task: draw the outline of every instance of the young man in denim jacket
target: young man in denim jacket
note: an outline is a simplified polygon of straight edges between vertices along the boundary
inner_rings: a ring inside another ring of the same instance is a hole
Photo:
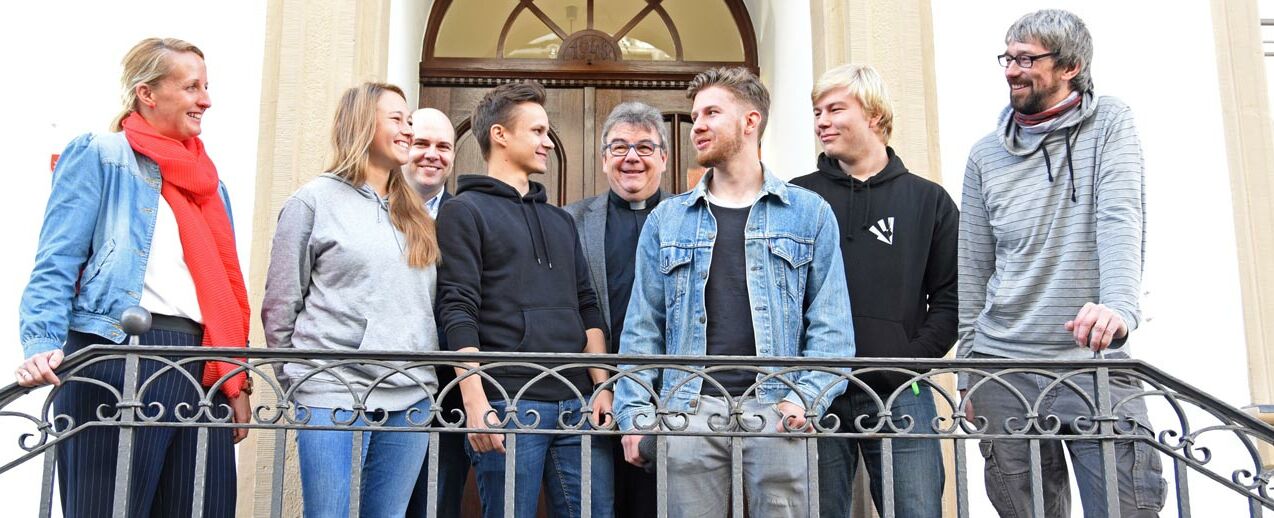
[[[844,358],[854,355],[853,335],[836,220],[828,204],[812,192],[785,183],[760,164],[758,146],[768,113],[769,95],[760,81],[746,69],[711,69],[695,77],[688,91],[693,101],[693,140],[700,164],[710,169],[693,191],[666,200],[649,217],[639,239],[634,287],[620,344],[622,354],[722,355],[779,357]],[[733,410],[741,411],[731,429],[806,430],[845,389],[845,382],[834,369],[796,370],[768,379],[760,374],[778,369],[743,367],[696,376],[680,370],[637,369],[618,382],[615,405],[617,422],[622,431],[681,428],[688,432],[708,432],[731,419]],[[806,442],[783,437],[742,438],[744,494],[753,516],[806,516],[810,513]],[[683,436],[668,438],[668,508],[671,516],[725,516],[731,489],[731,441],[738,439]],[[624,437],[625,460],[640,465],[649,461],[638,452],[639,435]],[[657,376],[661,379],[657,396],[670,414],[659,420],[650,390]]]

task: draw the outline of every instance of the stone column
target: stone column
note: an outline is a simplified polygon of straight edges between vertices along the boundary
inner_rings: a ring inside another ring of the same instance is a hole
[[[1253,403],[1274,404],[1274,272],[1268,268],[1274,261],[1274,230],[1269,223],[1274,220],[1274,132],[1271,128],[1271,117],[1257,4],[1255,0],[1212,0],[1212,8],[1223,124],[1225,129],[1226,151],[1232,195],[1239,272],[1248,356],[1250,391]],[[1262,455],[1266,467],[1274,463],[1274,451],[1263,446]]]
[[[882,74],[893,102],[894,126],[890,144],[913,173],[942,184],[938,132],[936,78],[934,62],[932,14],[929,0],[903,0],[888,2],[865,0],[810,0],[814,81],[827,70],[845,63],[870,64]],[[864,474],[866,469],[861,467],[854,485],[854,518],[876,516]],[[951,443],[944,441],[943,447],[947,486],[944,492],[944,515],[955,516],[954,461]],[[954,393],[956,382],[953,375],[941,380],[945,389]],[[950,416],[951,409],[937,396],[939,414]],[[907,498],[896,493],[894,498]]]
[[[937,101],[932,30],[932,16],[929,0],[906,0],[886,2],[867,0],[811,0],[813,71],[815,81],[826,70],[845,63],[870,64],[879,70],[885,79],[895,110],[894,129],[890,144],[913,172],[941,184],[937,113]]]
[[[329,158],[330,124],[337,100],[344,89],[364,81],[386,80],[389,26],[389,0],[270,0],[268,6],[262,84],[252,249],[249,280],[252,307],[259,310],[277,214],[283,202],[301,185],[321,172]],[[281,498],[285,516],[300,516],[300,492],[294,445],[288,448],[283,488],[274,488],[271,476],[275,462],[275,433],[256,430],[239,447],[238,516],[269,516],[273,498]],[[258,383],[254,405],[271,404],[275,396],[266,383]],[[264,346],[259,320],[253,323],[251,341],[254,346]]]

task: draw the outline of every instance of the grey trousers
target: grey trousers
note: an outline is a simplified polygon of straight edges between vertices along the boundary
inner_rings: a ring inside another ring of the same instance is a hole
[[[742,469],[745,499],[751,516],[771,518],[805,518],[809,516],[808,466],[805,439],[771,438],[742,438]],[[674,436],[668,438],[668,508],[670,517],[707,517],[718,518],[729,515],[732,445],[739,438]],[[688,431],[709,432],[709,418],[723,424],[730,414],[725,401],[719,397],[701,396],[696,406],[698,412],[689,416]],[[764,416],[767,430],[776,426],[780,415],[773,407],[750,399],[743,403],[743,417],[751,428]]]
[[[1095,412],[1075,389],[1059,385],[1043,392],[1056,378],[1028,373],[1009,373],[998,378],[1020,392],[1026,403],[1004,385],[991,380],[976,388],[970,397],[976,416],[988,419],[987,434],[1006,434],[1006,425],[1019,429],[1026,425],[1026,415],[1036,403],[1042,425],[1051,426],[1053,415],[1060,421],[1062,434],[1073,433],[1072,425],[1078,417],[1091,417]],[[1071,517],[1069,477],[1064,450],[1069,452],[1086,518],[1109,517],[1106,504],[1101,448],[1098,440],[1040,440],[1045,516],[1061,518]],[[1032,503],[1029,442],[1024,439],[981,440],[979,447],[985,462],[985,482],[988,496],[1001,517],[1032,517]],[[1155,517],[1164,506],[1166,487],[1159,454],[1151,446],[1140,440],[1115,441],[1116,466],[1121,518]],[[1152,436],[1144,400],[1134,399],[1114,410],[1117,415],[1135,419],[1137,435]],[[1112,405],[1143,390],[1140,381],[1112,372],[1110,379]],[[1086,374],[1070,378],[1092,401],[1096,401],[1095,376]],[[1108,353],[1107,358],[1128,358],[1124,352]],[[970,388],[982,378],[971,375]],[[973,358],[996,358],[974,352]],[[1127,430],[1129,425],[1118,423],[1122,430]]]

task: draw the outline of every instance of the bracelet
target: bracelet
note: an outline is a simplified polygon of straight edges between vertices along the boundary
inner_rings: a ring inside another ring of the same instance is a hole
[[[253,394],[253,382],[251,374],[245,374],[246,378],[244,383],[241,389],[241,393],[246,394],[250,396]]]

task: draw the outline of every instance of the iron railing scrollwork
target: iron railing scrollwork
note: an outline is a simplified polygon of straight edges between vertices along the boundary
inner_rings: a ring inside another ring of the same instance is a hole
[[[586,475],[592,441],[620,435],[612,418],[601,426],[585,426],[594,394],[577,389],[566,374],[593,367],[611,373],[602,390],[625,378],[636,380],[654,404],[653,415],[635,420],[642,434],[656,435],[658,455],[667,455],[667,437],[688,435],[730,437],[843,437],[882,440],[885,464],[891,464],[891,442],[900,439],[952,440],[955,446],[957,516],[969,516],[966,441],[986,439],[1012,439],[1030,441],[1098,441],[1104,449],[1107,499],[1118,509],[1113,441],[1144,441],[1172,462],[1164,475],[1175,482],[1178,515],[1191,516],[1190,477],[1197,474],[1246,498],[1252,516],[1274,507],[1271,487],[1274,471],[1265,468],[1260,449],[1274,445],[1274,428],[1143,361],[1111,359],[1075,361],[846,359],[650,356],[601,356],[582,354],[496,353],[341,353],[289,350],[97,345],[68,356],[57,372],[63,383],[48,390],[11,385],[0,390],[0,426],[19,431],[16,440],[22,454],[0,461],[0,474],[43,454],[42,517],[50,514],[57,445],[93,426],[121,428],[117,483],[126,489],[131,451],[127,430],[148,427],[198,427],[200,446],[207,445],[207,429],[240,427],[274,431],[275,462],[269,481],[275,487],[272,513],[282,516],[282,485],[289,476],[282,464],[289,433],[304,429],[426,432],[436,445],[439,434],[491,430],[467,428],[464,411],[430,404],[430,411],[409,414],[406,426],[388,426],[385,414],[367,404],[368,398],[390,378],[405,379],[429,392],[423,369],[459,368],[465,371],[458,379],[432,391],[432,400],[439,402],[471,375],[490,381],[510,411],[486,416],[489,424],[511,434],[582,434]],[[845,421],[834,415],[807,415],[813,426],[803,431],[781,431],[772,416],[745,417],[739,408],[762,385],[776,382],[795,390],[794,375],[811,369],[832,374],[869,394],[876,410]],[[755,372],[758,382],[740,398],[721,391],[731,412],[710,418],[710,431],[686,432],[687,413],[672,410],[653,384],[633,374],[651,371],[679,371],[687,376],[673,388],[702,379],[704,392],[720,387],[713,375],[728,371]],[[526,420],[515,411],[529,387],[545,384],[566,387],[581,403],[581,415],[530,415]],[[1003,433],[993,433],[987,418],[965,415],[965,402],[990,386],[1011,393],[1022,414],[1003,422]],[[331,415],[331,424],[315,425],[310,422],[316,412],[294,398],[299,387],[316,382],[335,383],[348,393],[350,404]],[[93,419],[80,421],[54,411],[54,401],[65,388],[78,383],[99,387],[115,401],[98,407]],[[243,371],[256,379],[250,422],[234,423],[230,406],[216,396],[222,383]],[[932,390],[939,407],[952,409],[927,422],[889,412],[895,400],[918,387]],[[1064,390],[1077,392],[1090,413],[1066,421],[1040,410],[1045,394]],[[197,402],[168,405],[148,397],[161,377],[181,379],[200,395]],[[1150,404],[1161,410],[1154,434],[1140,433],[1120,409],[1136,404]],[[521,390],[510,394],[496,383],[491,370],[510,367],[535,373]],[[235,368],[210,387],[189,372],[189,366],[210,361],[228,362]],[[1023,373],[1046,379],[1041,397],[1029,398],[1005,378]],[[907,378],[893,393],[877,395],[863,378],[880,372]],[[123,387],[94,378],[95,368],[115,362],[125,367]],[[1221,465],[1212,450],[1222,443],[1245,454],[1239,465]],[[1116,400],[1110,386],[1115,376],[1140,383],[1141,390]],[[273,374],[284,365],[299,366],[304,374],[282,383]],[[952,375],[970,376],[966,393],[947,388]],[[353,369],[379,373],[363,385],[346,374]],[[43,398],[36,415],[14,409],[33,398]],[[885,483],[885,516],[892,514],[893,486]],[[431,473],[438,471],[438,451],[429,451],[426,462]],[[1037,460],[1032,466],[1035,495],[1040,495],[1040,467]],[[202,484],[206,458],[198,456],[196,484]],[[655,459],[660,477],[667,477],[666,461]],[[538,428],[543,419],[557,420],[555,429]],[[116,489],[116,509],[127,496],[127,490]],[[817,450],[809,440],[808,455],[816,463]],[[1169,426],[1162,421],[1164,407],[1173,418]],[[583,493],[589,494],[589,476],[583,476]],[[357,506],[358,491],[351,492],[352,506]],[[1035,498],[1036,510],[1042,509],[1042,496]]]

